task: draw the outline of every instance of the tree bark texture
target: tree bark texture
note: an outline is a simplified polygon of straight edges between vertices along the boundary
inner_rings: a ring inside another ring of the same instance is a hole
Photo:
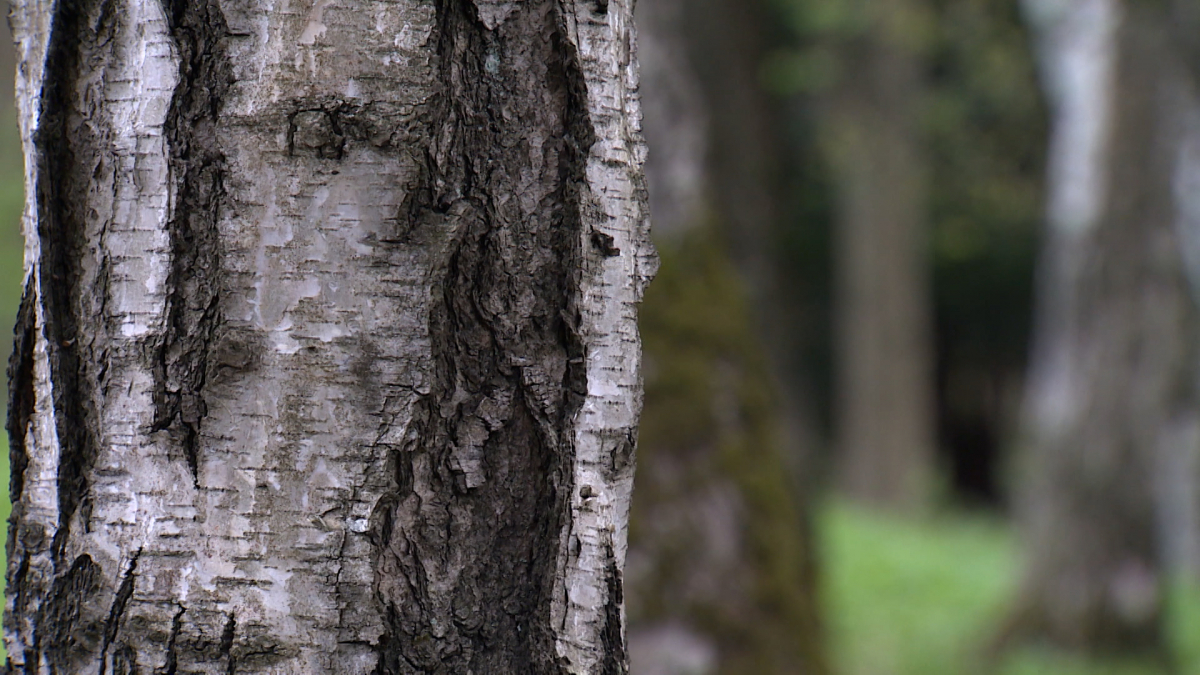
[[[625,673],[622,573],[641,387],[636,305],[657,264],[649,240],[630,0],[413,0],[258,2],[225,0],[29,0],[16,3],[12,19],[20,57],[18,89],[26,167],[26,284],[9,373],[12,498],[5,636],[12,673]]]
[[[1015,507],[1031,554],[1023,591],[1008,628],[1016,636],[1036,635],[1085,652],[1124,649],[1162,651],[1161,585],[1167,569],[1196,565],[1199,506],[1196,490],[1200,476],[1197,394],[1198,286],[1188,284],[1188,267],[1195,267],[1200,218],[1196,209],[1200,98],[1175,42],[1163,5],[1115,0],[1074,0],[1064,3],[1028,1],[1026,9],[1037,34],[1042,73],[1052,107],[1053,129],[1050,147],[1048,229],[1040,272],[1036,333],[1024,414],[1024,457]]]
[[[923,65],[920,49],[921,2],[873,3],[856,35],[846,37],[840,48],[842,76],[825,97],[822,128],[837,190],[835,249],[836,279],[836,439],[841,483],[847,494],[856,500],[885,507],[914,510],[928,503],[931,495],[936,449],[933,335],[928,260],[927,178],[930,168],[924,147],[921,119]]]
[[[762,125],[762,118],[730,115],[730,108],[755,107],[741,96],[766,98],[755,86],[755,51],[760,7],[742,0],[640,0],[637,12],[644,66],[646,135],[650,150],[647,167],[656,243],[663,255],[663,268],[646,297],[642,325],[646,348],[646,407],[640,439],[637,484],[631,521],[628,584],[631,672],[637,675],[816,675],[827,672],[818,618],[812,537],[788,461],[774,356],[762,318],[773,313],[762,287],[772,275],[767,257],[781,199],[773,169],[763,161],[783,144],[778,126]],[[707,39],[718,24],[724,35],[718,40]],[[759,260],[750,274],[739,264]]]

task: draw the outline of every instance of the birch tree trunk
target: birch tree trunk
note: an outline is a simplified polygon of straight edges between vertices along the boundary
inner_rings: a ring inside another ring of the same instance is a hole
[[[1161,585],[1167,568],[1195,564],[1200,470],[1197,453],[1198,286],[1189,287],[1187,271],[1200,257],[1199,170],[1200,102],[1162,5],[1118,0],[1074,0],[1065,3],[1029,1],[1026,8],[1038,36],[1039,54],[1055,123],[1050,147],[1048,231],[1040,275],[1036,337],[1026,399],[1025,423],[1026,455],[1015,507],[1031,555],[1022,595],[1008,630],[1018,636],[1034,635],[1080,651],[1163,650]]]
[[[12,499],[5,637],[12,673],[624,673],[622,577],[641,377],[636,305],[657,264],[648,237],[630,0],[417,0],[236,2],[225,0],[21,0],[12,14],[20,61],[18,91],[26,165],[26,282],[10,373]]]

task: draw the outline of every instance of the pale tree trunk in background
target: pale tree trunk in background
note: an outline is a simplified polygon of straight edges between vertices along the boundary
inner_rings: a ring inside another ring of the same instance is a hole
[[[1170,60],[1166,74],[1165,113],[1164,121],[1175,134],[1168,151],[1172,169],[1171,184],[1175,208],[1174,219],[1181,241],[1192,298],[1200,305],[1200,5],[1189,0],[1172,0],[1166,17],[1175,41],[1167,43],[1178,53],[1178,61]],[[1159,529],[1164,539],[1163,546],[1164,560],[1169,569],[1200,584],[1200,402],[1174,427],[1180,435],[1166,437],[1160,447],[1160,460],[1157,472],[1161,482],[1155,485],[1159,500]]]
[[[1117,0],[1028,1],[1025,8],[1035,31],[1053,122],[1049,161],[1048,229],[1040,272],[1035,342],[1025,404],[1023,460],[1014,503],[1030,557],[1024,585],[1003,639],[1034,636],[1083,651],[1163,650],[1161,587],[1165,569],[1196,565],[1197,504],[1197,361],[1200,357],[1196,286],[1189,289],[1184,261],[1198,262],[1200,173],[1200,99],[1184,68],[1163,5]]]
[[[629,0],[389,0],[271,5],[223,0],[24,0],[12,18],[21,62],[18,91],[27,168],[26,287],[10,369],[13,511],[5,620],[10,673],[624,673],[622,575],[641,379],[636,304],[656,264],[648,234]]]
[[[771,191],[772,171],[762,160],[784,144],[777,127],[758,126],[759,119],[729,117],[730,107],[755,107],[740,95],[763,96],[756,88],[754,17],[744,0],[640,0],[637,13],[645,87],[646,136],[651,149],[647,166],[656,241],[663,255],[663,269],[647,295],[642,324],[646,347],[646,411],[643,421],[631,531],[627,593],[630,615],[631,672],[637,675],[819,675],[826,672],[818,622],[812,542],[788,461],[779,397],[760,320],[773,307],[761,305],[770,270],[759,265],[749,275],[737,265],[768,252],[778,194]],[[724,41],[705,40],[706,31],[719,24],[725,33]],[[743,66],[706,64],[699,51],[712,59],[741,61]]]
[[[839,79],[824,101],[823,139],[833,167],[837,191],[836,250],[836,439],[840,484],[851,498],[878,506],[915,510],[930,501],[936,453],[934,376],[929,277],[926,181],[929,170],[920,127],[920,108],[923,91],[920,53],[922,9],[917,1],[873,3],[861,34],[847,40],[840,49]]]

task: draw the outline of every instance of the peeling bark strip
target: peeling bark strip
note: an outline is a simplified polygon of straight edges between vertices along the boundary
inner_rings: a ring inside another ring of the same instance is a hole
[[[168,317],[155,370],[155,429],[172,429],[175,443],[182,449],[195,482],[199,482],[199,428],[207,409],[203,394],[208,364],[208,356],[218,318],[220,271],[218,216],[224,194],[225,158],[216,135],[224,94],[233,80],[223,41],[229,31],[217,0],[162,0],[180,60],[180,76],[164,131],[169,143],[171,175],[176,183],[173,215],[168,225],[172,257],[168,286]]]
[[[594,134],[588,115],[585,86],[558,2],[551,0],[505,5],[459,0],[438,0],[437,44],[442,91],[437,96],[429,129],[427,184],[414,190],[426,203],[405,205],[401,217],[415,216],[456,232],[435,291],[431,333],[435,370],[431,392],[418,402],[414,432],[395,458],[402,493],[382,537],[380,591],[390,616],[381,650],[381,671],[390,674],[449,672],[560,674],[550,608],[574,460],[571,423],[587,390],[575,299],[583,242],[579,192]]]

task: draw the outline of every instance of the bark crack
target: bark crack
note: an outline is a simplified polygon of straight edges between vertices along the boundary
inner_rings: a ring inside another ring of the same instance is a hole
[[[156,673],[161,673],[161,675],[176,675],[178,655],[177,652],[177,641],[182,629],[182,617],[187,609],[180,603],[172,620],[171,628],[167,642],[165,663],[162,669],[156,669]]]
[[[607,561],[607,571],[606,578],[608,594],[604,615],[605,622],[601,636],[605,656],[602,668],[603,675],[626,675],[628,671],[628,662],[624,644],[624,629],[621,610],[623,603],[623,576],[611,543],[606,545]]]
[[[102,631],[103,621],[95,611],[94,598],[101,588],[103,570],[87,555],[81,555],[75,559],[69,569],[56,577],[45,600],[38,609],[34,624],[34,652],[44,658],[51,672],[77,672],[93,661],[96,646],[95,638]]]
[[[173,259],[168,277],[167,327],[159,342],[154,374],[155,430],[169,429],[188,464],[195,484],[200,485],[200,427],[207,410],[203,394],[210,351],[219,322],[220,266],[218,219],[225,197],[225,158],[218,136],[220,110],[233,77],[223,40],[229,29],[217,1],[163,0],[163,6],[180,59],[180,76],[164,128],[170,152],[170,168],[175,187],[174,209],[167,225]]]
[[[237,660],[233,653],[233,648],[236,634],[237,622],[235,613],[231,612],[225,625],[222,634],[220,645],[220,655],[222,659],[226,660],[226,668],[225,675],[235,675],[237,667]]]
[[[121,583],[115,596],[105,625],[103,642],[101,646],[99,662],[99,675],[105,675],[107,668],[107,657],[109,649],[116,639],[120,624],[129,600],[132,596],[135,589],[137,564],[143,549],[140,549],[134,553],[126,570],[122,576]]]
[[[95,335],[82,340],[78,330],[83,271],[81,266],[87,250],[85,200],[97,151],[93,132],[76,111],[85,108],[78,100],[78,84],[90,67],[90,59],[107,45],[120,17],[110,0],[63,0],[57,3],[47,50],[39,127],[34,142],[38,151],[38,177],[37,182],[38,232],[42,253],[38,270],[45,326],[44,331],[53,387],[53,402],[60,453],[57,482],[59,522],[52,546],[57,561],[62,559],[71,520],[88,492],[87,476],[96,454],[89,398],[84,388],[88,378],[85,364],[92,362],[90,347]],[[89,298],[93,289],[86,289]]]
[[[10,498],[13,503],[19,502],[23,492],[25,470],[28,464],[29,451],[26,442],[26,432],[35,407],[35,385],[34,365],[36,338],[36,296],[35,281],[31,276],[26,282],[14,330],[14,345],[9,361],[7,372],[9,387],[8,413],[6,427],[9,436]],[[8,552],[11,557],[13,551],[11,545]]]

